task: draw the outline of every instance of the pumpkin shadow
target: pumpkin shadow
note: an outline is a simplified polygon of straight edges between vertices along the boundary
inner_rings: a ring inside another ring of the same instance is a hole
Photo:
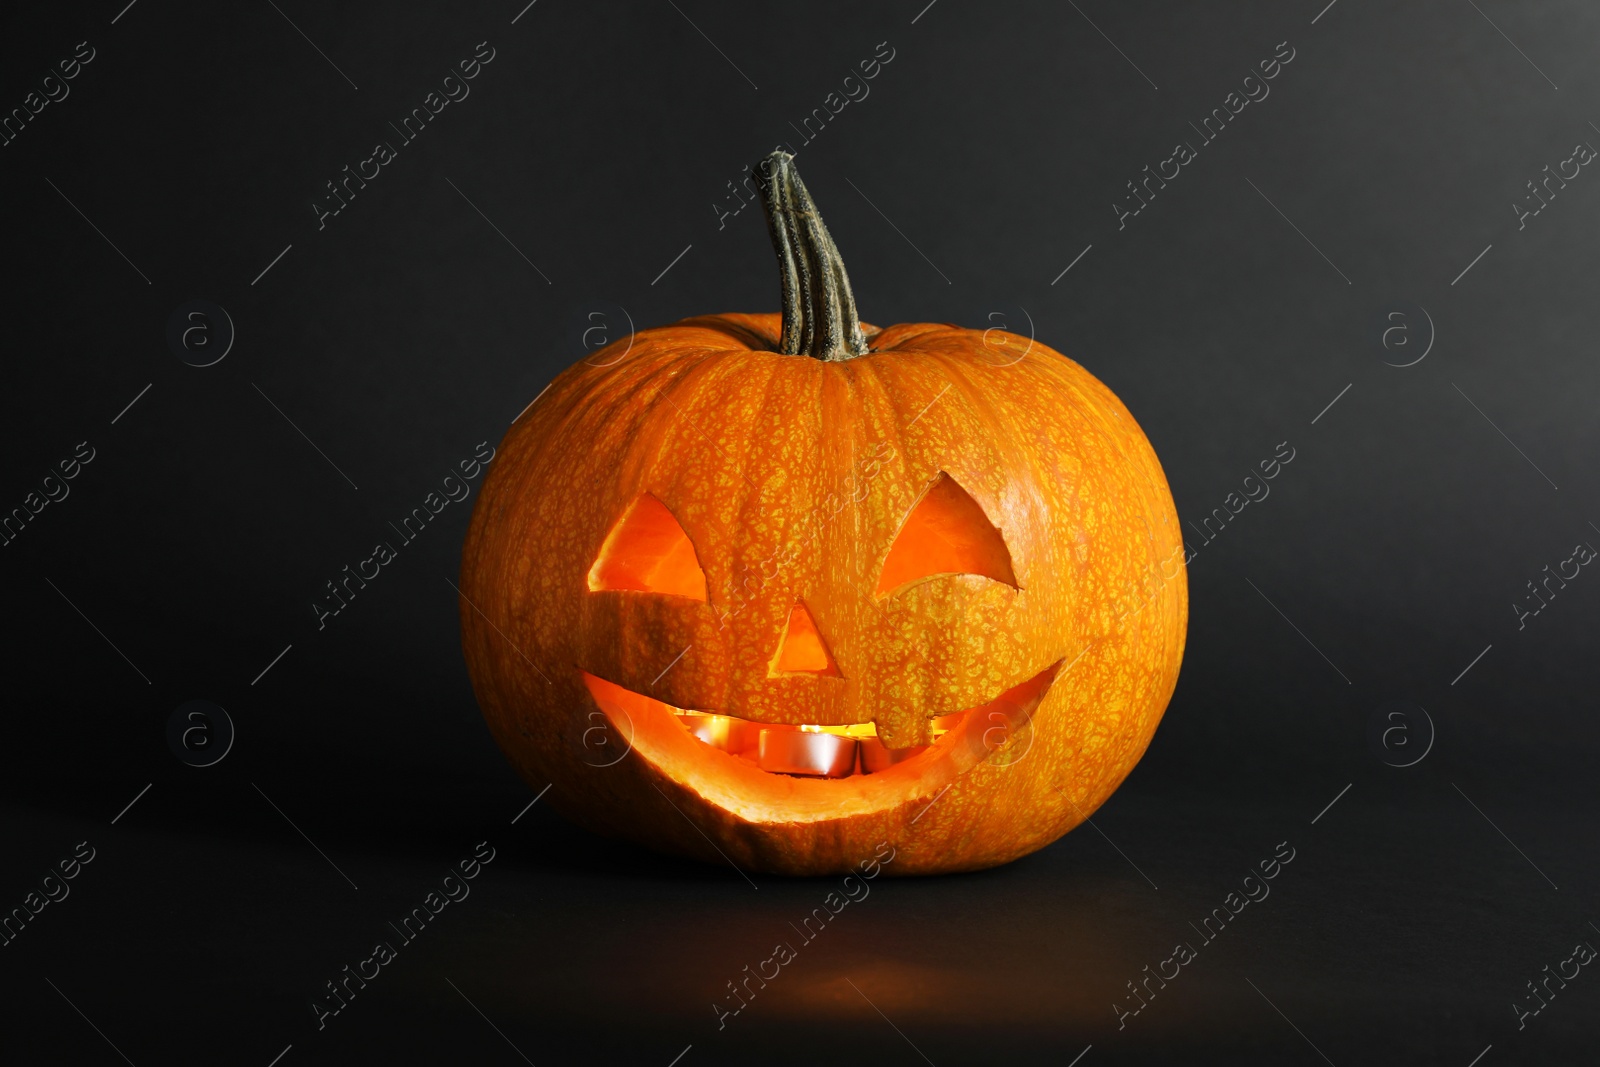
[[[626,880],[645,880],[717,884],[731,882],[742,883],[741,873],[728,864],[713,864],[656,851],[626,839],[608,837],[585,829],[547,809],[536,822],[531,812],[522,824],[535,823],[526,830],[528,837],[539,841],[536,852],[520,848],[516,866],[525,869]]]
[[[570,822],[548,809],[528,832],[540,843],[536,851],[518,847],[514,861],[502,865],[525,870],[618,879],[714,885],[731,884],[744,887],[749,879],[763,888],[770,886],[837,886],[844,873],[797,876],[739,869],[725,861],[709,862],[654,850],[631,840],[607,837]],[[952,883],[991,879],[1001,880],[1032,869],[1031,854],[1009,863],[986,869],[894,878],[899,883]],[[531,812],[523,824],[535,822]]]

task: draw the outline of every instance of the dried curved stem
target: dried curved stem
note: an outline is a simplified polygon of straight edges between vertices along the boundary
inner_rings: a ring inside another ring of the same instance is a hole
[[[765,158],[755,172],[779,265],[782,294],[782,336],[779,350],[786,354],[804,354],[826,361],[839,361],[867,354],[868,348],[860,323],[854,296],[840,254],[797,172],[790,153],[778,149]]]

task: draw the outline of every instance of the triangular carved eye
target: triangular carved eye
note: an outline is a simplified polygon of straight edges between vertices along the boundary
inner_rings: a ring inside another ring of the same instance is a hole
[[[880,599],[914,582],[940,574],[976,574],[1016,587],[1010,556],[999,530],[994,526],[974,499],[947,474],[942,471],[905,520],[887,557],[874,594]]]
[[[591,591],[614,590],[648,592],[685,597],[703,602],[707,601],[706,580],[692,543],[672,513],[653,495],[646,493],[639,496],[609,533],[588,575],[588,586]]]

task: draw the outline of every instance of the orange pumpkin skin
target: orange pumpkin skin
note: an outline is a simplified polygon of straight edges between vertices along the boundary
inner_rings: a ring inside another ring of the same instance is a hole
[[[1113,393],[1073,361],[1029,338],[931,323],[865,329],[870,353],[834,362],[781,353],[779,316],[728,314],[639,332],[563,372],[508,432],[477,503],[463,554],[461,616],[466,661],[490,730],[517,770],[565,816],[597,831],[745,870],[800,875],[848,872],[892,846],[891,874],[974,871],[1041,849],[1083,821],[1114,791],[1145,751],[1175,686],[1185,640],[1187,596],[1179,522],[1161,467],[1146,437]],[[761,723],[872,724],[888,748],[928,744],[932,717],[979,708],[923,755],[874,773],[828,780],[771,773],[695,739],[668,708],[708,710]],[[908,514],[943,474],[964,489],[1002,536],[1014,580],[950,573],[881,593],[885,561]],[[692,543],[707,598],[591,587],[590,575],[610,531],[644,493],[663,503]],[[833,673],[775,672],[775,657],[796,602],[804,604],[832,655]]]

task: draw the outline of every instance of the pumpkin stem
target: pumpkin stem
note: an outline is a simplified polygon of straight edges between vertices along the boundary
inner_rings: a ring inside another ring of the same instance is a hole
[[[782,294],[782,336],[779,350],[786,354],[805,354],[824,361],[840,361],[867,354],[868,346],[859,321],[855,300],[840,254],[794,166],[792,154],[780,149],[771,153],[754,171],[780,267]]]

